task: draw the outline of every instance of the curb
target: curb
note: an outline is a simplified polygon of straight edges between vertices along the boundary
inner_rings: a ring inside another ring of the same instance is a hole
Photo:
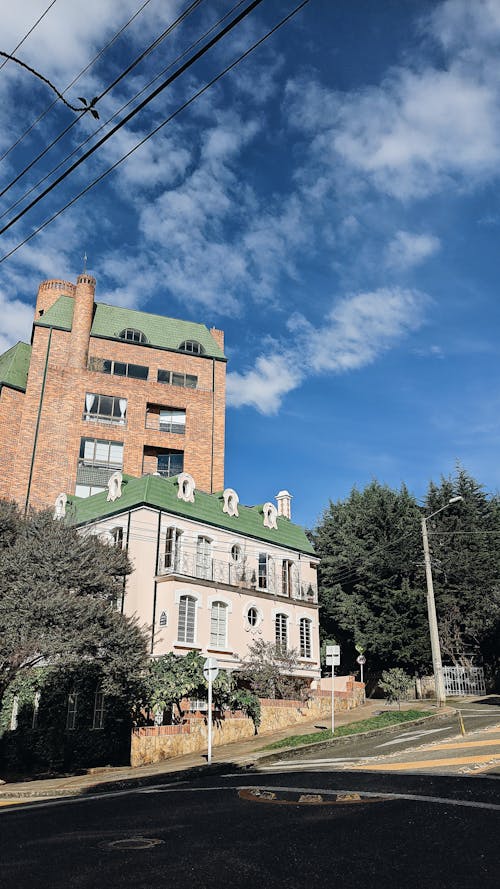
[[[360,738],[365,739],[378,736],[385,733],[394,734],[403,727],[438,722],[455,714],[456,710],[452,709],[448,709],[437,714],[431,714],[430,716],[422,717],[364,732],[355,733],[327,741],[313,742],[308,744],[295,746],[292,748],[284,748],[280,751],[263,756],[253,760],[252,765],[257,766],[261,763],[269,763],[293,758],[296,751],[317,751],[344,746],[350,743],[355,739]]]

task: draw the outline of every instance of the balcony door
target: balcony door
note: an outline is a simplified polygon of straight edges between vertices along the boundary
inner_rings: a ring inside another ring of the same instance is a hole
[[[196,554],[196,576],[203,579],[211,579],[211,542],[209,538],[204,536],[199,536],[197,539]]]

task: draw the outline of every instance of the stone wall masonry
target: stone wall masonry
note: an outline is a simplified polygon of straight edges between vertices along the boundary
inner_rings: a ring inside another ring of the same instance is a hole
[[[11,483],[15,467],[16,448],[13,444],[18,439],[24,404],[24,393],[6,386],[0,386],[0,499],[12,499]]]
[[[131,740],[131,763],[133,767],[162,761],[177,756],[204,751],[207,746],[207,727],[205,717],[193,715],[180,725],[137,728],[133,730]],[[263,699],[261,703],[261,715],[262,719],[258,734],[264,736],[291,726],[307,723],[317,719],[325,719],[331,715],[331,699],[328,693],[316,693],[307,702]],[[213,746],[220,746],[238,741],[251,739],[255,734],[253,721],[240,712],[233,714],[226,713],[224,718],[214,716],[213,729]],[[353,709],[364,703],[364,685],[354,681],[354,677],[348,677],[345,692],[336,692],[335,701],[335,711],[339,712]]]

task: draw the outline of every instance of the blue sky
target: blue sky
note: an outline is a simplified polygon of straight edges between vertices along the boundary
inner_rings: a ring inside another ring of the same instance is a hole
[[[85,250],[98,281],[97,299],[205,322],[225,329],[229,357],[226,480],[247,504],[267,500],[284,486],[294,494],[294,519],[312,526],[328,502],[375,478],[397,487],[403,480],[418,497],[424,496],[428,480],[453,471],[457,458],[492,492],[500,483],[499,441],[498,282],[500,219],[500,0],[448,0],[444,3],[401,0],[312,0],[295,19],[33,240],[0,265],[0,349],[29,336],[37,283],[48,276],[76,279]],[[294,7],[294,0],[266,0],[233,35],[161,96],[2,238],[2,256]],[[84,5],[58,0],[17,54],[63,89],[141,5],[139,0],[89,0]],[[71,100],[99,92],[189,4],[150,0],[132,24],[66,95]],[[205,0],[174,33],[99,105],[102,123],[234,4]],[[0,151],[1,155],[52,100],[49,90],[9,62],[0,72]],[[71,112],[57,105],[0,165],[5,183],[74,118]],[[2,213],[99,125],[85,117],[2,201]],[[49,0],[25,0],[2,11],[2,49],[10,52],[45,8]]]

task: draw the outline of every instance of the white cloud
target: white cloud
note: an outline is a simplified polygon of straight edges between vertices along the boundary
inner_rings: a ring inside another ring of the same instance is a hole
[[[238,407],[245,405],[252,406],[263,414],[270,415],[278,412],[283,398],[288,392],[296,388],[301,383],[301,376],[297,369],[294,369],[288,359],[283,355],[276,354],[268,356],[262,355],[257,358],[254,369],[249,370],[244,373],[232,372],[227,375],[227,402],[229,406]]]
[[[264,414],[272,414],[277,412],[285,395],[294,389],[308,376],[325,373],[339,373],[359,369],[372,363],[382,354],[423,323],[423,312],[428,300],[426,295],[412,290],[382,288],[375,291],[355,294],[342,299],[335,304],[320,327],[316,327],[302,315],[296,314],[290,318],[287,326],[292,336],[282,340],[274,355],[262,355],[257,358],[254,368],[243,373],[228,373],[228,405],[235,407],[251,405]]]
[[[2,354],[9,348],[20,340],[29,342],[31,328],[33,321],[33,307],[18,299],[10,299],[4,292],[0,292],[0,316],[2,319],[2,329],[0,335],[0,354]]]
[[[427,234],[416,234],[401,230],[394,235],[387,248],[386,255],[386,262],[389,267],[398,270],[404,270],[416,266],[437,252],[440,247],[440,240],[435,236]]]

